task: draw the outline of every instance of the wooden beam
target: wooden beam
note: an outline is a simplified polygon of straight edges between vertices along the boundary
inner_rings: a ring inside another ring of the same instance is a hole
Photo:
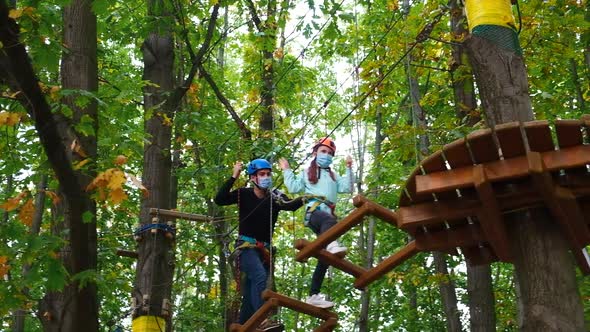
[[[416,192],[420,195],[471,187],[474,185],[473,172],[474,165],[462,168],[422,175],[416,175]],[[555,150],[544,152],[541,155],[545,166],[548,171],[555,171],[579,167],[583,167],[590,163],[590,145],[578,145],[559,150]],[[495,182],[508,180],[527,176],[529,171],[527,157],[524,156],[490,162],[483,165],[489,178],[489,182]]]
[[[300,262],[304,262],[315,253],[319,252],[319,250],[324,248],[331,242],[335,240],[356,225],[362,221],[364,216],[367,215],[370,210],[368,204],[363,204],[325,232],[317,237],[314,241],[302,248],[296,256],[296,260]]]
[[[137,259],[138,257],[138,252],[121,249],[117,249],[116,254],[119,256],[133,258]]]
[[[338,318],[337,314],[331,311],[294,299],[272,291],[268,289],[262,293],[262,298],[268,301],[274,300],[278,306],[286,307],[295,311],[318,318],[323,320],[336,319]]]
[[[199,221],[210,222],[214,220],[214,218],[204,215],[193,214],[181,212],[173,210],[162,209],[154,208],[150,208],[149,212],[151,216],[152,215],[158,216],[156,215],[164,216],[175,219],[181,219],[186,220]]]
[[[530,169],[530,175],[536,188],[540,193],[553,216],[560,225],[566,236],[572,245],[576,248],[583,248],[590,240],[590,232],[584,221],[582,213],[574,195],[566,189],[560,187],[557,190],[551,176],[547,171],[539,152],[530,152],[527,156],[529,161]]]
[[[477,215],[479,223],[487,241],[493,249],[500,260],[507,262],[511,262],[511,255],[507,233],[502,217],[502,213],[491,184],[488,180],[484,167],[479,164],[474,170],[475,188],[478,194],[482,206]]]
[[[467,247],[477,245],[481,242],[487,241],[481,229],[481,226],[476,224],[465,224],[459,226],[434,232],[423,233],[421,232],[416,234],[415,237],[416,246],[419,251],[440,251],[444,252],[457,247]]]
[[[372,201],[361,195],[358,195],[353,198],[353,204],[357,207],[364,206],[362,205],[367,204],[368,214],[375,216],[382,220],[387,222],[392,225],[396,227],[398,226],[397,222],[398,218],[395,212]]]
[[[399,251],[393,255],[389,257],[365,273],[359,278],[358,277],[353,286],[358,289],[364,289],[367,285],[380,278],[385,274],[415,255],[419,252],[416,245],[416,241],[412,241],[409,243]]]
[[[366,272],[364,268],[357,266],[335,254],[330,254],[326,249],[322,249],[313,255],[325,263],[333,266],[344,272],[345,272],[357,278]],[[300,239],[295,242],[295,248],[302,250],[306,246],[311,243],[306,240]]]
[[[338,325],[337,320],[336,318],[331,318],[325,321],[325,322],[315,329],[314,328],[314,332],[330,332],[334,330],[337,326]]]
[[[270,298],[265,302],[243,325],[237,324],[232,324],[230,327],[230,331],[235,332],[244,332],[257,331],[257,327],[261,324],[271,311],[278,306],[278,300]]]
[[[462,200],[456,199],[449,201],[442,201],[425,203],[404,207],[400,207],[397,212],[398,218],[398,226],[401,230],[412,232],[418,227],[436,224],[448,220],[458,219],[476,215],[481,207],[481,203],[477,200],[472,200],[464,199]]]

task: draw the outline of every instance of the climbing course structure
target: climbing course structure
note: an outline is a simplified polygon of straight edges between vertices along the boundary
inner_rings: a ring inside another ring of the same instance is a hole
[[[448,144],[421,162],[411,175],[400,198],[398,211],[392,211],[358,195],[352,200],[356,209],[328,231],[317,237],[315,241],[297,240],[294,245],[299,250],[295,260],[302,262],[313,256],[355,277],[354,287],[362,289],[420,251],[438,251],[454,254],[463,253],[468,264],[475,265],[499,261],[511,263],[511,259],[505,215],[515,211],[538,207],[546,207],[570,244],[571,251],[582,273],[590,275],[590,260],[585,247],[590,244],[590,139],[590,116],[578,120],[559,120],[554,123],[557,146],[555,146],[550,124],[546,121],[514,122],[476,131],[464,138]],[[372,215],[410,234],[414,239],[400,250],[370,269],[363,268],[325,250],[325,246],[361,222],[366,215]],[[283,306],[325,320],[315,331],[331,331],[336,327],[337,316],[330,312],[267,290],[263,295],[267,303],[244,325],[232,324],[232,331],[253,331],[274,307]]]

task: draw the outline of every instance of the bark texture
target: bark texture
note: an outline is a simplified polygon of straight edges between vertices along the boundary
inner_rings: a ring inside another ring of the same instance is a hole
[[[586,331],[584,324],[583,308],[575,277],[573,261],[568,251],[569,246],[547,209],[536,209],[525,212],[518,212],[504,217],[508,228],[516,275],[519,287],[520,331]],[[488,126],[513,121],[528,121],[533,119],[528,88],[527,75],[523,57],[516,54],[511,51],[502,49],[485,39],[472,35],[465,43],[475,74],[487,120]]]

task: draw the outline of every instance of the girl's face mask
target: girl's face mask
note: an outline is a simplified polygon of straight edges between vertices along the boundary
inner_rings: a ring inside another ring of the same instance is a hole
[[[316,162],[320,168],[326,168],[330,166],[332,162],[333,158],[333,156],[329,154],[325,153],[318,153],[316,157]]]
[[[272,178],[271,176],[267,176],[265,177],[259,177],[258,180],[258,187],[260,187],[262,189],[270,189],[268,188],[272,187]]]

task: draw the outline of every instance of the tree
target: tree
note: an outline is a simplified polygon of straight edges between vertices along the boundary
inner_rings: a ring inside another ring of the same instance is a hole
[[[523,212],[517,212],[505,217],[510,239],[511,251],[514,260],[515,272],[518,280],[520,312],[519,327],[522,331],[584,331],[584,318],[580,294],[576,284],[573,262],[568,252],[568,244],[547,212],[541,208]],[[529,121],[534,119],[528,89],[527,74],[516,33],[512,27],[488,23],[494,33],[508,38],[513,43],[503,44],[488,40],[489,35],[473,33],[465,43],[474,71],[488,126],[514,121]],[[470,24],[471,29],[486,25],[485,21]],[[467,12],[476,10],[467,6]]]

